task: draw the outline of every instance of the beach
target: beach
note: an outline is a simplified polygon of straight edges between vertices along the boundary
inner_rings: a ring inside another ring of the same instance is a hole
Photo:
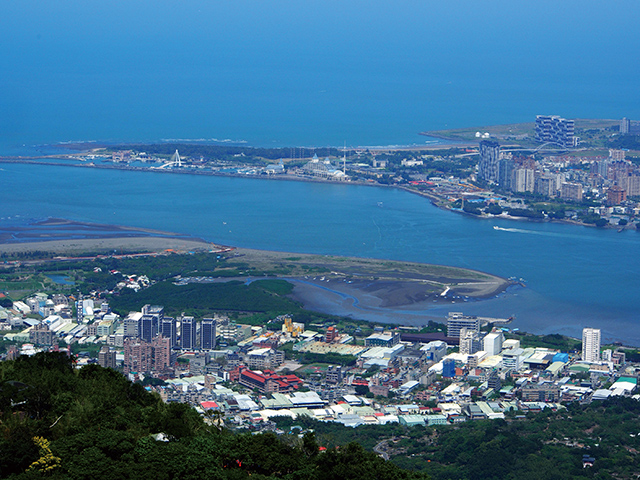
[[[49,252],[61,255],[66,255],[90,253],[102,254],[113,253],[118,254],[160,252],[168,250],[185,251],[208,251],[219,246],[197,239],[190,239],[166,237],[140,237],[126,237],[60,240],[44,240],[35,242],[21,243],[0,244],[0,253],[14,254],[32,252]]]
[[[224,248],[196,237],[181,234],[150,229],[75,221],[57,218],[48,218],[44,220],[32,222],[18,226],[11,226],[0,229],[0,253],[10,256],[36,252],[41,253],[45,252],[58,255],[103,254],[115,254],[161,252],[166,250],[187,251],[205,251]]]

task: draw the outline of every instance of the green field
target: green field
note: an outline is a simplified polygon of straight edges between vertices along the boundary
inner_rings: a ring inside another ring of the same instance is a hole
[[[321,374],[325,374],[330,364],[326,363],[314,363],[312,364],[308,364],[301,367],[296,370],[296,372],[304,375]]]

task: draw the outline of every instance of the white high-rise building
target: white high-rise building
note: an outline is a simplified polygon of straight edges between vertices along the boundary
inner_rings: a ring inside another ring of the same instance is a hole
[[[623,134],[628,134],[630,133],[631,125],[631,120],[625,117],[621,120],[620,125],[620,133]]]
[[[532,168],[518,168],[513,171],[513,178],[511,184],[512,190],[515,192],[533,192],[535,187],[535,170]]]
[[[582,360],[588,362],[600,362],[600,349],[601,333],[600,329],[584,328],[582,338]]]
[[[502,332],[493,332],[488,334],[484,337],[483,344],[483,350],[489,355],[498,355],[502,350],[502,345],[504,340],[504,336]]]
[[[479,351],[482,347],[482,342],[478,332],[468,328],[464,327],[460,329],[459,352],[464,355],[471,355]]]

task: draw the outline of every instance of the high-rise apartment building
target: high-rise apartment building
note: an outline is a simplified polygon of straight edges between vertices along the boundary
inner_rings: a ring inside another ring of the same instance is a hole
[[[535,125],[535,131],[536,141],[544,143],[551,142],[563,147],[572,147],[574,144],[574,120],[570,120],[557,116],[537,115]]]
[[[480,158],[479,165],[479,169],[478,173],[480,178],[488,182],[498,183],[499,177],[500,145],[494,141],[484,140],[480,142],[479,149]]]
[[[32,328],[29,334],[29,340],[36,345],[41,346],[50,346],[54,344],[54,332],[50,330],[49,326],[44,323],[40,323]]]
[[[151,366],[151,370],[158,372],[164,371],[166,369],[171,366],[171,350],[170,339],[159,336],[154,338],[152,342],[153,356]]]
[[[583,188],[581,184],[575,183],[562,183],[561,190],[561,198],[568,201],[581,202],[583,198]]]
[[[498,170],[498,184],[503,188],[507,190],[512,189],[512,185],[513,173],[515,166],[514,161],[510,158],[503,158],[499,161]]]
[[[149,342],[158,335],[159,319],[157,315],[144,314],[140,321],[140,336],[144,341]]]
[[[200,347],[204,350],[214,350],[216,346],[216,320],[209,318],[204,318],[201,323],[200,333],[201,341]]]
[[[600,361],[600,351],[601,333],[600,329],[588,328],[584,328],[582,338],[582,360],[588,362],[596,362]]]
[[[620,161],[624,162],[626,158],[626,153],[628,153],[624,150],[618,149],[609,149],[609,159],[612,161]]]
[[[177,346],[177,323],[175,318],[171,317],[164,317],[160,324],[159,333],[165,338],[169,339],[169,343],[172,348]]]
[[[606,195],[607,196],[606,203],[608,206],[618,205],[626,200],[627,195],[626,194],[626,190],[618,185],[614,185],[607,190]]]
[[[143,314],[140,312],[130,312],[123,322],[124,326],[124,337],[140,337],[140,320]]]
[[[140,321],[140,337],[147,342],[151,342],[158,334],[160,325],[164,317],[164,307],[158,306],[145,305],[142,309],[142,317]]]
[[[533,192],[535,187],[535,170],[532,168],[518,168],[513,171],[511,186],[512,191],[517,192]]]
[[[127,373],[160,372],[171,366],[171,349],[168,338],[157,336],[151,342],[147,342],[138,338],[137,339],[127,338],[124,344],[124,372]]]
[[[195,349],[197,346],[197,324],[194,317],[187,316],[183,316],[181,320],[180,345],[181,349]]]
[[[98,357],[98,361],[99,365],[105,368],[109,368],[116,369],[116,352],[107,346],[103,346],[99,352]]]
[[[471,355],[481,350],[482,343],[478,332],[474,330],[470,330],[465,327],[460,329],[459,352],[464,355]]]
[[[620,125],[620,133],[623,134],[629,134],[631,129],[631,120],[625,117],[621,120]]]
[[[140,340],[139,338],[126,338],[124,344],[124,374],[146,372],[151,370],[151,366],[153,354],[153,350],[151,344]]]
[[[461,313],[455,312],[450,312],[447,321],[447,337],[460,338],[460,332],[462,328],[466,328],[470,331],[480,332],[480,324],[478,318],[474,316],[466,316]]]
[[[556,192],[556,181],[555,177],[543,175],[538,178],[535,183],[535,192],[546,197],[551,197],[555,196]]]

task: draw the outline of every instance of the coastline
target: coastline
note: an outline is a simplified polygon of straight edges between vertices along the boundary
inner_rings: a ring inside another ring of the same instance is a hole
[[[43,253],[72,255],[85,253],[100,254],[155,253],[169,250],[184,251],[201,251],[218,250],[226,248],[201,239],[173,232],[167,232],[144,228],[82,222],[57,218],[49,218],[7,230],[0,230],[0,254],[11,256],[24,256],[28,253]]]
[[[461,302],[463,297],[479,300],[490,298],[502,293],[514,283],[496,275],[476,270],[445,265],[368,258],[271,251],[233,247],[234,257],[239,257],[257,267],[267,269],[276,267],[281,270],[289,270],[289,273],[280,273],[277,277],[285,279],[295,279],[306,284],[319,286],[325,290],[338,290],[341,294],[354,289],[366,289],[371,296],[379,299],[378,304],[383,307],[404,307],[425,301],[435,299],[443,303],[451,303],[452,298],[459,297]]]
[[[87,253],[106,254],[124,255],[128,253],[160,253],[168,250],[185,251],[202,251],[214,249],[219,246],[197,239],[190,239],[167,237],[135,236],[119,237],[82,239],[46,240],[20,243],[8,243],[0,244],[0,253],[17,254],[32,252],[43,252],[66,255]]]

